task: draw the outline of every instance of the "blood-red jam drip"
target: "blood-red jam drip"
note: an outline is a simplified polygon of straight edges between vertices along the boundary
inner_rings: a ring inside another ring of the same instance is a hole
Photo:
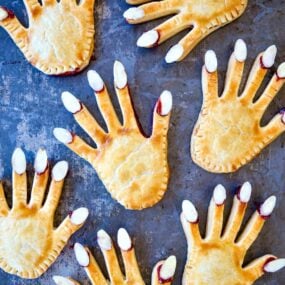
[[[160,284],[164,284],[170,282],[174,281],[173,280],[173,277],[171,277],[167,279],[163,279],[160,274],[162,266],[162,264],[158,266],[157,271],[159,282]]]

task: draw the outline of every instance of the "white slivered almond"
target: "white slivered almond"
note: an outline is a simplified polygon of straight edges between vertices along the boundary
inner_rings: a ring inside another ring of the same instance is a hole
[[[184,49],[182,45],[178,44],[172,46],[167,53],[165,59],[166,63],[172,63],[176,62],[181,58],[184,53]]]
[[[145,16],[144,10],[138,7],[134,7],[130,8],[124,12],[123,17],[127,20],[136,20],[140,19]]]
[[[270,196],[269,198],[264,201],[264,202],[260,207],[259,212],[261,216],[266,217],[271,215],[276,205],[276,197],[274,196]]]
[[[80,225],[84,223],[88,217],[89,213],[89,210],[87,208],[83,207],[82,207],[75,210],[71,213],[70,218],[71,222],[75,225]]]
[[[244,62],[246,60],[247,56],[247,48],[246,44],[242,39],[238,39],[235,44],[234,53],[236,60],[240,62]]]
[[[67,130],[62,128],[55,128],[53,131],[53,133],[56,139],[62,143],[67,144],[71,143],[73,141],[73,137],[71,133]]]
[[[205,55],[205,65],[206,69],[209,73],[213,73],[213,72],[217,71],[218,64],[216,55],[214,51],[212,50],[208,50]]]
[[[279,66],[277,70],[277,76],[281,79],[285,79],[285,62],[284,62],[280,65]]]
[[[97,240],[99,245],[102,250],[111,250],[112,248],[112,241],[110,237],[105,231],[101,229],[97,233]]]
[[[216,204],[217,205],[223,205],[226,199],[226,191],[223,185],[220,184],[216,186],[214,190],[213,197],[214,201]]]
[[[130,237],[128,233],[125,228],[120,228],[118,231],[117,238],[118,244],[121,249],[125,251],[127,251],[131,249],[132,247],[132,242]]]
[[[44,173],[47,168],[48,164],[48,159],[46,150],[42,149],[39,149],[36,155],[34,165],[35,170],[37,174],[41,174]]]
[[[262,61],[262,65],[266,68],[271,68],[274,64],[277,53],[277,47],[274,45],[272,45],[266,49],[263,54],[261,60]]]
[[[4,8],[0,7],[0,21],[2,21],[6,19],[9,15],[8,13]]]
[[[76,283],[75,283],[68,278],[67,278],[60,276],[53,276],[53,281],[58,285],[76,285]]]
[[[195,207],[192,202],[188,200],[184,200],[182,203],[182,211],[185,218],[188,222],[192,223],[196,223],[198,220],[198,213]]]
[[[157,106],[157,111],[161,116],[165,116],[169,114],[172,109],[173,100],[172,99],[172,95],[170,91],[169,91],[166,90],[161,93]]]
[[[77,113],[78,112],[81,110],[81,104],[79,100],[72,94],[69,92],[65,91],[64,93],[63,91],[61,98],[65,108],[70,112],[73,114]]]
[[[104,83],[101,77],[96,71],[92,70],[89,70],[87,74],[87,78],[90,86],[95,92],[99,92],[103,90],[104,88]]]
[[[16,148],[13,153],[12,158],[12,165],[13,171],[20,175],[24,173],[25,173],[26,169],[26,158],[24,153],[22,149],[20,148]]]
[[[52,170],[52,176],[53,180],[58,181],[56,182],[62,181],[66,177],[68,170],[68,163],[65,161],[61,161],[57,163],[56,164]]]
[[[273,273],[285,267],[285,260],[284,258],[282,259],[276,259],[269,262],[265,264],[264,269],[265,272]]]
[[[81,266],[86,267],[89,265],[90,261],[89,255],[85,248],[79,243],[75,243],[74,248],[75,255],[78,262]]]
[[[168,257],[163,263],[159,273],[161,279],[164,280],[168,280],[172,278],[174,276],[176,268],[177,262],[176,257],[172,255],[173,256]]]
[[[252,187],[250,183],[249,182],[245,182],[241,187],[238,193],[238,197],[240,201],[244,203],[248,203],[250,199],[252,190]]]
[[[115,86],[119,89],[123,89],[127,84],[127,75],[124,67],[122,63],[118,61],[115,61],[114,66],[114,78]]]
[[[155,30],[151,30],[142,34],[137,41],[137,46],[140,47],[151,47],[155,45],[158,42],[159,38],[159,33]]]

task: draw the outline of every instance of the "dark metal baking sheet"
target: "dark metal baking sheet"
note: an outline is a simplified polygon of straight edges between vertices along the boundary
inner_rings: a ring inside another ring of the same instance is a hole
[[[224,80],[227,62],[236,39],[243,38],[248,44],[249,54],[246,70],[248,70],[257,54],[271,44],[276,44],[279,50],[276,65],[285,59],[285,42],[284,38],[285,16],[285,1],[250,1],[248,8],[240,19],[209,36],[181,64],[165,65],[163,58],[170,46],[178,41],[181,35],[152,50],[143,50],[136,47],[136,40],[142,32],[151,28],[160,21],[134,26],[127,25],[122,17],[122,13],[128,6],[124,1],[98,0],[95,7],[96,27],[96,47],[90,67],[99,71],[108,86],[118,111],[118,106],[113,88],[112,66],[115,59],[121,60],[126,66],[135,106],[144,129],[150,134],[152,109],[161,91],[165,89],[172,90],[174,97],[174,107],[169,134],[169,159],[171,170],[171,178],[168,191],[162,201],[154,207],[140,212],[126,211],[116,202],[112,200],[93,169],[85,162],[56,141],[51,134],[55,126],[67,127],[90,141],[63,106],[59,97],[62,91],[69,90],[78,96],[101,122],[92,91],[88,86],[85,71],[78,75],[64,78],[48,77],[32,67],[4,31],[0,30],[0,173],[6,183],[6,191],[11,198],[11,170],[10,159],[14,148],[19,145],[25,149],[30,165],[30,182],[32,178],[32,164],[36,150],[40,147],[46,148],[53,162],[63,159],[68,160],[71,169],[64,189],[56,217],[56,224],[63,220],[68,211],[79,206],[87,206],[91,213],[87,223],[78,233],[73,236],[68,245],[55,263],[42,277],[36,280],[23,280],[0,271],[0,285],[25,284],[53,284],[51,279],[54,274],[69,275],[84,284],[89,284],[84,270],[77,265],[71,246],[76,241],[88,245],[94,253],[100,264],[104,268],[102,257],[96,242],[96,231],[103,227],[115,238],[118,227],[125,226],[134,238],[140,268],[145,279],[149,285],[153,265],[159,260],[173,253],[178,257],[178,267],[174,285],[180,284],[186,257],[186,243],[179,218],[182,199],[191,199],[199,209],[202,226],[205,222],[206,212],[213,188],[218,183],[224,184],[228,190],[227,215],[230,208],[232,196],[236,186],[247,180],[251,181],[254,191],[247,218],[257,204],[273,193],[278,197],[277,208],[246,257],[247,262],[263,254],[272,253],[285,258],[285,178],[285,153],[284,146],[285,138],[284,134],[268,147],[252,162],[234,174],[218,175],[207,173],[192,163],[189,151],[190,136],[201,106],[202,99],[200,75],[203,62],[203,56],[207,49],[214,49],[218,55],[221,87]],[[0,5],[4,5],[14,10],[21,20],[27,23],[26,13],[21,0],[1,0]],[[255,284],[278,285],[285,284],[285,270],[274,274],[268,274]],[[285,91],[283,88],[266,113],[265,121],[272,117],[280,107],[285,106]]]

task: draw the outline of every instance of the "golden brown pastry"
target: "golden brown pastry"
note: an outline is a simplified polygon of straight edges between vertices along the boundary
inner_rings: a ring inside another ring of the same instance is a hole
[[[107,269],[110,281],[105,278],[95,259],[89,250],[78,243],[75,244],[74,249],[77,261],[85,270],[90,280],[92,285],[144,285],[145,283],[143,280],[138,266],[134,247],[128,233],[125,229],[121,228],[118,232],[118,244],[121,250],[125,269],[125,276],[122,272],[120,268],[116,252],[110,236],[103,230],[98,231],[97,236],[98,243],[103,254]],[[158,285],[160,284],[171,285],[173,277],[175,273],[176,265],[176,256],[171,256],[164,261],[161,261],[156,264],[153,270],[152,277],[152,285]],[[57,285],[78,285],[80,284],[70,278],[66,278],[59,276],[54,276],[54,280]]]
[[[175,15],[157,27],[145,33],[138,39],[137,44],[140,47],[150,48],[158,45],[181,31],[192,28],[190,32],[177,44],[172,47],[167,54],[165,59],[167,63],[172,63],[184,59],[199,42],[214,31],[236,19],[243,14],[247,6],[247,0],[196,0],[191,1],[187,0],[164,0],[151,2],[148,0],[127,0],[127,3],[134,4],[148,3],[135,8],[128,9],[124,14],[125,19],[131,24],[135,24],[144,22],[170,15]]]
[[[266,126],[261,126],[261,120],[267,108],[283,85],[285,81],[285,63],[281,64],[267,85],[260,97],[256,98],[256,95],[262,83],[264,78],[274,63],[277,50],[275,46],[270,46],[266,51],[259,54],[254,63],[246,84],[244,89],[240,90],[244,66],[247,55],[247,50],[246,45],[242,40],[238,40],[229,62],[224,91],[220,97],[218,91],[217,58],[213,51],[207,51],[205,58],[205,65],[202,71],[202,87],[204,96],[202,109],[192,135],[191,146],[191,153],[193,161],[200,166],[210,172],[221,173],[234,172],[257,156],[262,150],[282,133],[285,129],[285,121],[284,110],[281,110]]]
[[[151,137],[146,137],[142,132],[134,111],[129,92],[126,73],[123,65],[119,62],[115,62],[114,69],[114,79],[116,92],[121,107],[123,118],[123,123],[120,122],[114,109],[103,81],[96,71],[89,71],[88,76],[89,84],[95,92],[96,99],[102,115],[104,118],[109,132],[104,131],[81,102],[68,92],[62,93],[62,100],[67,110],[74,114],[74,117],[81,127],[86,131],[96,144],[98,148],[94,148],[90,146],[77,136],[64,129],[58,128],[54,130],[54,134],[57,139],[91,164],[97,172],[112,197],[124,206],[129,209],[139,210],[153,205],[160,201],[167,189],[169,174],[167,156],[167,134],[169,126],[170,113],[172,106],[172,94],[168,91],[164,91],[161,95],[154,109],[153,120],[153,129]]]
[[[49,167],[47,155],[45,151],[40,149],[37,154],[35,161],[35,175],[31,193],[30,201],[27,201],[26,159],[22,150],[17,148],[12,156],[13,178],[13,189],[12,208],[10,209],[6,200],[2,184],[0,184],[0,267],[7,272],[25,278],[36,278],[43,274],[51,265],[55,261],[73,233],[80,229],[88,216],[88,210],[85,208],[80,208],[71,213],[62,223],[58,228],[54,229],[54,216],[60,197],[65,177],[68,170],[68,165],[66,161],[62,161],[57,163],[52,170],[52,178],[48,194],[44,204],[43,203],[46,188],[49,177]]]
[[[271,195],[255,212],[250,219],[241,234],[238,234],[240,229],[251,193],[251,185],[247,182],[245,182],[234,197],[231,213],[224,229],[223,228],[223,218],[224,206],[226,198],[226,190],[222,185],[218,185],[215,189],[209,206],[206,233],[203,239],[200,233],[198,224],[199,220],[197,211],[192,203],[188,200],[183,201],[182,208],[181,220],[188,244],[188,255],[183,277],[182,285],[248,285],[252,284],[266,272],[275,272],[285,266],[285,259],[278,259],[274,256],[268,255],[258,258],[244,266],[243,262],[247,251],[258,236],[265,222],[271,215],[276,203],[276,197]]]
[[[42,0],[42,5],[36,0],[23,0],[27,10],[29,19],[29,27],[25,28],[18,20],[12,11],[0,6],[0,24],[9,34],[29,62],[38,69],[44,73],[50,75],[71,75],[79,72],[88,65],[94,48],[94,21],[93,10],[95,0],[82,0],[79,4],[74,0]]]

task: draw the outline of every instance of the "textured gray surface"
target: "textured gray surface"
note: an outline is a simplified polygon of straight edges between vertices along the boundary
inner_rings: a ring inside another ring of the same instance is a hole
[[[126,24],[121,16],[127,6],[124,1],[98,0],[95,7],[96,27],[96,49],[94,53],[96,59],[91,62],[90,67],[99,71],[108,86],[114,102],[118,108],[113,88],[112,68],[114,59],[119,59],[125,64],[136,109],[144,129],[150,133],[152,107],[163,88],[171,90],[174,96],[174,107],[169,135],[169,159],[171,170],[169,189],[162,202],[152,208],[139,212],[126,211],[117,203],[111,199],[93,169],[85,162],[56,141],[52,135],[52,129],[57,126],[67,127],[89,140],[80,128],[62,106],[60,95],[62,91],[69,90],[78,96],[101,122],[92,92],[88,86],[86,78],[86,71],[74,77],[64,78],[47,77],[30,66],[4,31],[0,29],[0,113],[0,176],[5,180],[7,194],[11,198],[11,169],[10,160],[14,147],[19,146],[24,148],[31,166],[36,150],[40,147],[46,148],[53,162],[63,159],[69,160],[71,170],[66,183],[56,217],[57,225],[67,215],[68,211],[79,206],[87,206],[92,213],[85,226],[74,236],[59,258],[43,277],[37,280],[22,280],[0,271],[0,285],[25,284],[52,284],[51,278],[54,274],[69,275],[85,284],[89,284],[83,269],[78,266],[70,247],[76,240],[91,247],[102,267],[103,261],[96,242],[96,231],[102,227],[115,237],[117,229],[122,226],[126,227],[134,238],[139,262],[144,277],[149,285],[152,266],[160,259],[174,253],[179,258],[175,284],[180,284],[186,256],[186,243],[179,220],[180,207],[183,199],[191,199],[199,209],[202,226],[205,222],[206,210],[215,184],[222,183],[229,189],[227,207],[228,214],[235,187],[246,180],[251,181],[254,187],[253,195],[248,215],[254,210],[255,205],[273,193],[278,197],[277,208],[246,257],[247,261],[266,253],[272,253],[285,258],[285,210],[284,206],[285,169],[284,134],[267,148],[252,162],[233,175],[216,175],[208,173],[194,165],[190,158],[189,149],[190,136],[201,106],[202,99],[200,77],[201,68],[205,51],[210,48],[216,50],[219,60],[220,80],[222,85],[228,59],[236,39],[241,37],[247,42],[249,50],[248,69],[257,54],[274,42],[279,48],[277,63],[285,60],[285,45],[283,28],[285,24],[285,1],[251,1],[247,10],[240,19],[211,35],[204,41],[181,63],[169,66],[163,62],[163,58],[170,46],[178,41],[179,36],[172,39],[158,48],[151,50],[138,49],[135,45],[137,37],[144,31],[153,27],[154,23],[132,26]],[[274,274],[268,274],[255,284],[280,285],[285,283],[285,270]],[[15,10],[22,20],[26,22],[26,13],[21,1],[1,0],[0,5],[5,5]],[[283,89],[266,114],[265,120],[269,119],[281,106],[285,106],[285,90]],[[30,180],[32,180],[32,167],[29,167]]]

